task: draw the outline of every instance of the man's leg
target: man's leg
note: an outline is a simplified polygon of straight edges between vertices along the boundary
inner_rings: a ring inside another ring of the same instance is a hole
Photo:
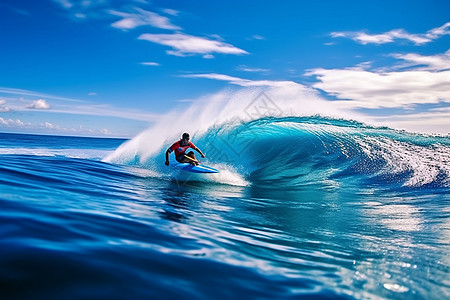
[[[198,162],[195,156],[195,153],[192,151],[191,151],[186,155],[189,157],[194,160],[195,160],[194,164],[197,165],[198,165]]]

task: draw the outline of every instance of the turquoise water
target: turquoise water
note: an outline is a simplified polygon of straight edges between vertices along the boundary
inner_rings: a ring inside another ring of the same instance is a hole
[[[187,174],[164,165],[164,153],[170,142],[166,142],[150,153],[137,152],[134,140],[104,139],[0,134],[0,292],[2,299],[352,299],[444,299],[450,297],[450,150],[450,138],[413,134],[368,126],[352,121],[315,117],[298,118],[264,118],[248,122],[227,123],[193,135],[195,144],[207,154],[204,163],[220,170],[220,174]]]

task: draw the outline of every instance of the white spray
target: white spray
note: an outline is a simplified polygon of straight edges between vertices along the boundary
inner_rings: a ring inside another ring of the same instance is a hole
[[[205,96],[193,101],[191,105],[186,109],[177,108],[169,112],[149,128],[121,146],[113,153],[103,160],[109,162],[125,164],[132,162],[142,164],[148,164],[152,157],[160,152],[162,148],[169,147],[170,143],[180,138],[182,132],[189,132],[194,139],[207,131],[211,127],[232,122],[243,122],[257,119],[267,116],[304,116],[320,114],[321,116],[355,118],[355,115],[337,108],[332,102],[321,99],[314,91],[294,82],[279,82],[271,87],[248,87],[237,90],[224,90],[214,94]]]

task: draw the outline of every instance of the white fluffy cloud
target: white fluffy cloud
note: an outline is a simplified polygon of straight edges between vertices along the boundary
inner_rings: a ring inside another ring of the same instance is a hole
[[[313,69],[306,74],[316,76],[320,82],[314,84],[313,87],[322,90],[331,95],[335,96],[339,99],[343,99],[348,101],[342,101],[342,105],[357,108],[407,107],[416,104],[426,104],[444,102],[450,103],[450,71],[435,72],[425,71],[420,71],[386,72],[380,73],[371,71],[354,69]]]
[[[6,126],[21,127],[32,125],[29,123],[25,123],[22,121],[18,119],[7,119],[0,117],[0,125]]]
[[[6,103],[6,101],[2,99],[0,99],[0,112],[9,112],[10,110],[10,108],[6,106],[4,106]]]
[[[345,38],[349,38],[361,44],[381,44],[394,42],[396,40],[407,40],[417,45],[422,45],[428,43],[441,37],[450,34],[450,22],[448,22],[443,25],[439,27],[431,29],[424,34],[412,34],[402,29],[397,29],[389,31],[384,33],[378,34],[369,34],[365,32],[361,31],[353,32],[332,32],[331,35],[333,38],[337,38],[341,37]]]
[[[61,128],[57,125],[55,125],[49,122],[45,122],[41,124],[41,127],[43,127],[47,129],[59,129]]]
[[[182,33],[176,33],[172,34],[143,34],[139,36],[139,40],[145,40],[170,47],[174,49],[166,52],[171,55],[182,56],[197,54],[203,54],[205,58],[211,58],[212,53],[232,54],[237,55],[248,54],[248,52],[231,45],[218,40],[215,40],[189,35]]]
[[[33,101],[30,105],[29,103],[26,107],[30,109],[50,109],[50,105],[43,99]]]
[[[350,108],[411,108],[415,105],[422,104],[450,103],[450,50],[442,54],[426,56],[413,53],[397,54],[390,55],[405,62],[383,70],[369,70],[370,64],[364,68],[360,67],[340,69],[327,69],[319,68],[307,71],[306,75],[314,76],[320,81],[312,85],[315,89],[319,89],[341,100],[340,105]]]

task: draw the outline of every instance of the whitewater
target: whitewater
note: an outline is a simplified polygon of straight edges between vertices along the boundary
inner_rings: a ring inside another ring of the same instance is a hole
[[[450,137],[421,134],[381,127],[364,121],[364,117],[324,101],[303,87],[283,83],[282,88],[229,90],[207,96],[169,112],[148,129],[131,140],[51,136],[0,134],[0,286],[1,299],[104,299],[311,299],[444,299],[450,297]],[[189,131],[193,142],[207,155],[201,162],[222,171],[217,174],[189,174],[164,165],[166,149],[184,133]]]

